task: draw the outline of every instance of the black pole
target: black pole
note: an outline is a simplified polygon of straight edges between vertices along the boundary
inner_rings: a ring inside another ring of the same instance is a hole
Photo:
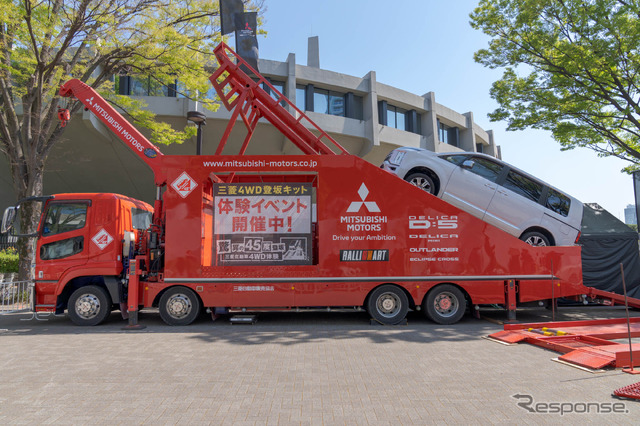
[[[196,111],[188,111],[187,114],[187,120],[192,122],[197,125],[197,138],[196,143],[197,141],[196,154],[198,155],[202,155],[202,126],[206,125],[206,117],[204,113]]]
[[[635,205],[636,219],[636,225],[640,225],[640,199],[639,201],[640,193],[640,171],[634,171],[632,175],[633,176],[634,190]],[[640,227],[638,228],[640,231]]]
[[[628,336],[629,345],[630,367],[630,372],[634,372],[633,354],[632,341],[630,326],[630,321],[628,304],[627,295],[626,285],[624,273],[623,265],[624,264],[620,263],[620,267],[622,279],[624,295],[626,315],[627,322]]]

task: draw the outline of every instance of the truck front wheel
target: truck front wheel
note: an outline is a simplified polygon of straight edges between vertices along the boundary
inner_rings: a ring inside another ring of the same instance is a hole
[[[370,295],[367,302],[367,310],[373,319],[385,325],[392,325],[397,324],[404,320],[408,311],[409,304],[407,296],[402,289],[394,285],[387,284],[376,288]]]
[[[161,317],[168,325],[177,326],[183,326],[192,323],[198,316],[201,308],[200,301],[196,294],[190,289],[186,287],[174,287],[166,291],[160,299],[159,306],[159,310]]]
[[[68,302],[68,314],[72,322],[81,326],[94,326],[103,322],[111,312],[112,301],[108,293],[101,287],[94,285],[90,285],[79,288],[72,293]]]
[[[460,289],[453,285],[449,284],[442,284],[433,288],[427,295],[423,303],[423,309],[429,319],[439,324],[445,325],[457,323],[464,315],[466,308],[466,301],[464,295]]]

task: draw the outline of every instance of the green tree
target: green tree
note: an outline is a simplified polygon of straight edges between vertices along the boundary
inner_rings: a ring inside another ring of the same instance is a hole
[[[500,105],[490,116],[492,121],[507,120],[509,131],[530,128],[549,130],[565,151],[579,146],[590,148],[602,156],[614,156],[631,162],[626,171],[635,170],[640,162],[640,3],[636,0],[482,0],[470,16],[472,26],[491,37],[488,48],[477,51],[474,60],[490,68],[504,68],[503,77],[492,85],[491,95]]]
[[[24,0],[0,0],[0,148],[9,162],[14,189],[18,199],[42,195],[43,177],[47,156],[64,131],[56,118],[60,100],[57,92],[61,84],[72,78],[81,79],[130,115],[135,124],[148,128],[153,142],[166,144],[183,141],[193,134],[193,129],[175,130],[165,123],[156,122],[151,114],[131,98],[115,95],[113,75],[123,74],[150,79],[159,85],[169,85],[179,77],[181,94],[201,102],[212,110],[215,106],[211,100],[203,98],[210,87],[208,78],[214,62],[213,49],[220,41],[218,0],[54,0],[46,1]],[[33,232],[39,212],[32,208],[21,211],[21,232]],[[22,278],[28,275],[32,246],[23,240],[19,245]],[[259,8],[262,0],[244,0],[248,10]],[[81,109],[82,105],[75,101],[68,106],[73,114]]]

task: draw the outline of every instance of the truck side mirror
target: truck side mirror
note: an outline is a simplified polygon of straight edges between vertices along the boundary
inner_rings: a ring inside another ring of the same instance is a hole
[[[0,232],[5,233],[9,231],[9,230],[13,228],[13,224],[17,215],[18,207],[12,206],[7,208],[4,212]]]

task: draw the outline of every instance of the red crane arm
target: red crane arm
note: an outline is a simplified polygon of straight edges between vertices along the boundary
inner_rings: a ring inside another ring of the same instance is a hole
[[[155,177],[156,185],[160,186],[165,184],[164,174],[161,169],[161,158],[163,155],[159,149],[155,146],[113,107],[92,88],[83,82],[77,79],[72,79],[63,84],[60,89],[59,93],[61,97],[73,97],[77,99],[81,102],[117,136],[140,158],[152,169]]]

